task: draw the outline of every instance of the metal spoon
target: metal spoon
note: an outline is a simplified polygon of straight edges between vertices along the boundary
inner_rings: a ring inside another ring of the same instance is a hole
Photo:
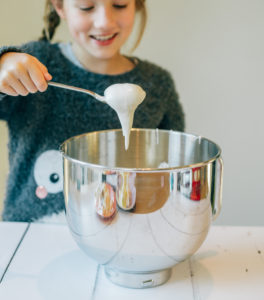
[[[98,100],[102,102],[105,102],[105,97],[98,94],[92,91],[85,89],[68,85],[60,83],[50,81],[49,80],[48,85],[52,86],[66,89],[75,91],[80,92],[87,94],[88,94]]]

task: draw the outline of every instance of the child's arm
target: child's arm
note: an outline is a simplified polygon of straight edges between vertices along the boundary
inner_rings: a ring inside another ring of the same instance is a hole
[[[51,80],[52,76],[48,72],[47,68],[35,57],[25,53],[12,52],[8,52],[3,54],[0,58],[0,92],[13,96],[17,96],[20,95],[25,96],[31,93],[35,93],[38,91],[43,92],[48,88],[47,81]]]

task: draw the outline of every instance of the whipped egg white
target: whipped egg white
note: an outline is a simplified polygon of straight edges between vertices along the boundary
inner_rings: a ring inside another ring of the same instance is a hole
[[[105,90],[104,94],[105,98],[105,102],[115,110],[119,118],[122,128],[123,135],[125,138],[125,149],[127,150],[129,146],[129,141],[130,133],[133,123],[134,113],[139,104],[145,99],[146,93],[141,87],[135,84],[127,83],[123,83],[121,84],[115,84],[110,86]]]

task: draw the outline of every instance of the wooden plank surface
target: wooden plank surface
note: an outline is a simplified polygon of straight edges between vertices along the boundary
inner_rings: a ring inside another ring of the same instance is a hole
[[[10,300],[15,298],[19,295],[21,299],[47,299],[51,300],[64,299],[92,300],[109,299],[122,300],[143,299],[149,300],[163,299],[200,300],[237,299],[264,300],[264,227],[226,227],[216,226],[212,227],[206,240],[199,250],[188,260],[174,267],[172,276],[167,283],[159,287],[141,290],[122,288],[111,283],[105,276],[103,267],[98,265],[81,251],[75,243],[67,226],[40,224],[31,224],[6,273],[0,287],[0,299]],[[4,228],[0,222],[0,233],[5,231],[10,232],[8,227],[19,226],[21,234],[25,228],[18,225],[8,224]],[[11,243],[7,248],[14,249]],[[16,238],[16,243],[20,240]]]
[[[97,264],[86,256],[78,247],[71,236],[68,227],[64,225],[31,224],[29,229],[14,258],[8,270],[0,287],[0,299],[10,300],[13,299],[30,299],[39,300],[47,299],[51,300],[68,299],[76,299],[80,300],[85,299],[90,299],[93,292],[97,267]]]
[[[26,223],[18,223],[0,222],[0,282],[2,281],[2,277],[3,277],[6,271],[6,269],[12,258],[21,240],[26,229],[28,224]]]
[[[204,299],[221,300],[225,299],[254,300],[264,300],[264,227],[213,227],[209,234],[207,239],[197,253],[191,259],[195,299]]]

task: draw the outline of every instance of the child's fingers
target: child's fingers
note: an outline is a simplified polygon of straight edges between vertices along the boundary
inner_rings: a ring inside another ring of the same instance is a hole
[[[19,94],[24,96],[30,93],[34,93],[38,91],[43,92],[48,88],[47,81],[51,80],[52,77],[49,73],[47,69],[38,59],[33,56],[23,53],[14,53],[10,52],[5,54],[1,57],[0,82],[0,91],[12,95]]]
[[[49,73],[47,67],[40,62],[40,61],[36,59],[37,62],[46,80],[46,81],[50,81],[52,78],[51,74]]]
[[[20,80],[23,85],[27,90],[28,92],[32,93],[36,93],[38,90],[34,83],[31,79],[28,73],[27,75],[23,76]]]
[[[47,89],[48,85],[47,86],[47,81],[44,74],[43,69],[44,68],[41,68],[39,64],[32,64],[28,70],[29,75],[31,80],[36,87],[38,91],[43,92]]]
[[[7,87],[6,92],[5,93],[12,96],[18,96],[19,94],[11,87]]]
[[[28,90],[20,80],[21,79],[19,79],[12,75],[14,74],[10,74],[9,78],[9,82],[8,80],[10,86],[14,89],[14,91],[18,93],[19,95],[26,96],[30,93],[29,92]]]
[[[7,84],[6,83],[2,83],[0,87],[0,91],[3,93],[13,96],[18,96],[18,93],[11,87]]]
[[[31,79],[29,75],[28,70],[23,64],[21,64],[17,66],[15,74],[16,77],[21,83],[25,88],[28,92],[32,93],[36,93],[38,90],[34,83]]]
[[[14,95],[14,91],[17,94],[24,96],[28,95],[29,92],[28,91],[17,77],[11,72],[6,72],[5,77],[4,75],[4,80],[2,80],[1,87],[1,91],[5,93],[9,94],[8,91],[12,91],[10,95]]]
[[[27,84],[29,84],[32,86],[30,87],[34,89],[34,87],[38,90],[38,91],[43,92],[47,89],[48,86],[46,82],[52,79],[52,77],[49,73],[47,67],[40,62],[37,58],[33,57],[31,63],[28,68],[29,80],[27,80]],[[31,80],[32,84],[31,84],[30,83]]]

